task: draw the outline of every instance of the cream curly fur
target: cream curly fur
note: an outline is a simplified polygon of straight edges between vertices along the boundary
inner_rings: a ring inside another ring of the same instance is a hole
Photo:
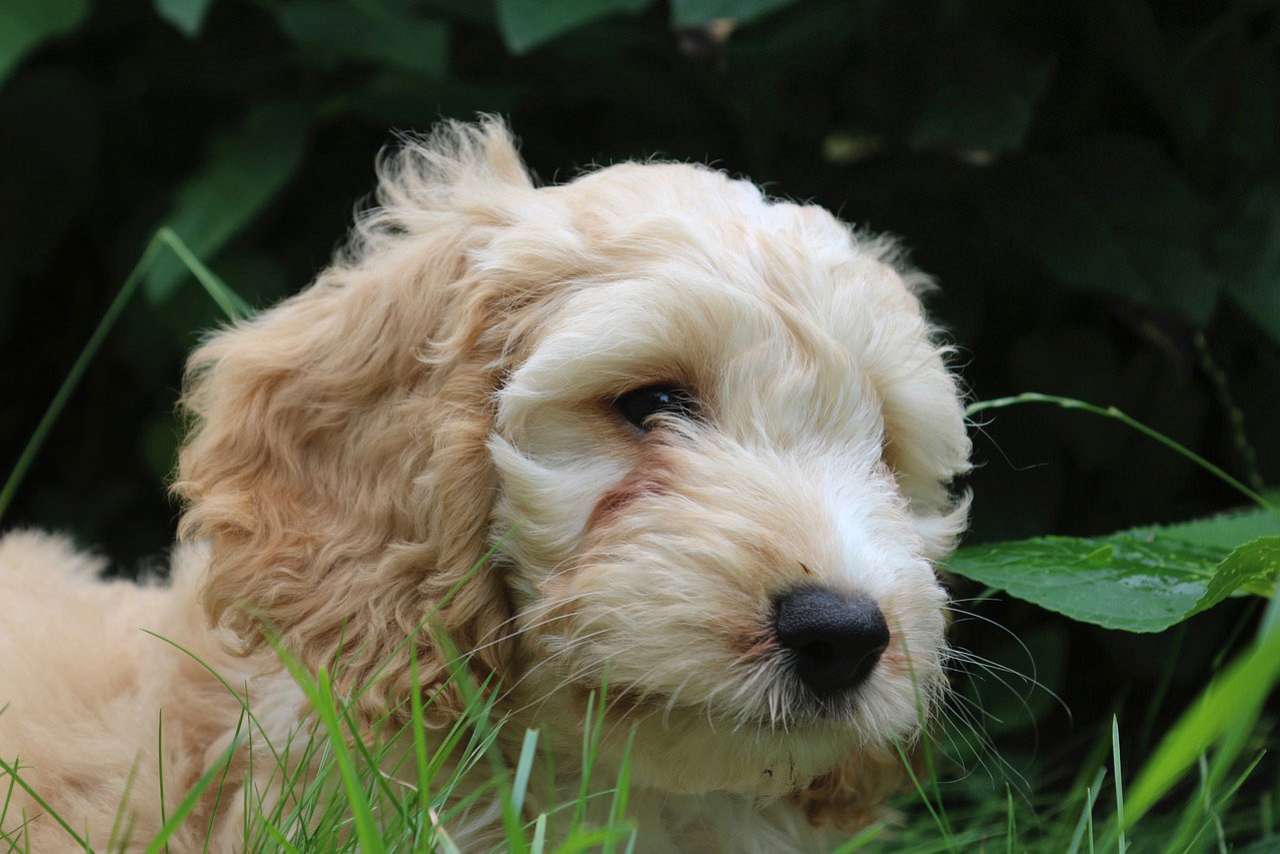
[[[334,664],[339,692],[372,682],[357,704],[360,720],[405,720],[412,635],[426,692],[446,682],[445,660],[417,628],[431,610],[479,675],[494,674],[510,737],[536,726],[572,796],[587,696],[607,676],[611,700],[599,774],[611,772],[634,725],[634,807],[642,850],[813,850],[824,832],[853,829],[873,817],[898,775],[891,742],[912,739],[941,686],[945,596],[932,570],[964,525],[966,502],[952,500],[948,484],[967,468],[969,447],[955,381],[917,298],[928,280],[902,265],[889,243],[856,233],[819,208],[769,200],[754,185],[699,166],[632,162],[599,169],[561,186],[535,188],[500,122],[449,125],[381,160],[377,208],[358,220],[349,247],[306,291],[215,334],[192,355],[183,404],[192,417],[174,489],[186,505],[168,584],[96,581],[102,564],[49,535],[15,531],[0,542],[0,705],[0,754],[79,831],[105,846],[124,791],[131,839],[144,841],[159,828],[159,760],[171,803],[223,755],[234,736],[242,705],[180,645],[248,697],[264,736],[282,739],[308,722],[307,705],[264,641],[264,624],[308,667]],[[894,638],[868,682],[847,705],[816,711],[804,702],[771,633],[771,596],[813,581],[874,596]],[[700,419],[671,418],[642,435],[610,409],[617,395],[654,381],[679,382],[699,395]],[[18,790],[2,830],[13,834],[25,814],[34,851],[62,850],[69,837]],[[244,797],[227,794],[213,820],[215,849],[231,850],[242,831]],[[215,804],[205,797],[173,842],[176,850],[198,849]],[[251,785],[269,803],[274,783],[238,757],[223,791]],[[446,723],[462,706],[445,688],[432,702],[432,726]],[[492,815],[481,810],[453,834],[477,846]],[[492,546],[493,558],[466,580]]]

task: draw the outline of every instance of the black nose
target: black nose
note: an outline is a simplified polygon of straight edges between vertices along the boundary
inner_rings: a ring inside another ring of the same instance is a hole
[[[792,654],[794,671],[809,689],[821,697],[857,686],[869,676],[890,640],[890,633],[882,613],[874,601],[866,595],[841,593],[824,587],[809,586],[793,589],[775,599],[777,638],[781,645]]]

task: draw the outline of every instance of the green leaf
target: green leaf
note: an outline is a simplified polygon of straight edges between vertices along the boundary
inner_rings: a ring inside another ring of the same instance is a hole
[[[89,0],[6,0],[0,7],[0,81],[4,80],[24,55],[46,40],[68,33],[84,21],[89,11]]]
[[[526,52],[534,47],[581,25],[613,13],[622,12],[637,13],[650,6],[652,0],[499,0],[498,9],[499,26],[508,48],[517,54]]]
[[[1195,544],[1229,550],[1242,543],[1255,539],[1280,535],[1280,515],[1264,508],[1260,507],[1225,513],[1186,522],[1162,526],[1146,526],[1129,530],[1133,535],[1150,539],[1169,538]],[[1269,500],[1280,504],[1280,494],[1274,491],[1263,494]]]
[[[1225,284],[1230,298],[1276,341],[1280,341],[1280,180],[1273,178],[1253,183],[1229,203],[1230,208],[1225,226],[1216,234],[1215,249],[1226,271]]]
[[[691,27],[700,25],[715,19],[732,19],[738,22],[746,22],[792,4],[796,0],[671,0],[672,24],[678,27]]]
[[[1154,141],[1124,136],[1099,136],[1057,154],[1035,156],[1003,167],[985,200],[992,221],[1003,229],[1011,247],[1027,256],[1065,286],[1120,296],[1127,299],[1174,310],[1196,324],[1207,322],[1215,307],[1222,282],[1208,264],[1207,235],[1211,233],[1211,211]]]
[[[1267,595],[1280,572],[1280,536],[1263,536],[1232,549],[1216,544],[1227,530],[1280,533],[1280,517],[1268,512],[1269,519],[1236,517],[1231,521],[1211,520],[1202,527],[1180,526],[1183,536],[1203,535],[1200,543],[1178,538],[1176,530],[1140,529],[1101,538],[1047,537],[961,549],[948,564],[949,570],[1077,620],[1133,632],[1159,632],[1207,609],[1240,590]]]
[[[194,38],[199,33],[208,10],[212,4],[213,0],[153,0],[153,4],[157,14],[189,38]]]
[[[927,64],[926,84],[908,132],[908,141],[914,149],[957,148],[999,153],[1020,148],[1034,116],[1034,109],[1048,85],[1055,63],[1054,58],[1038,55],[1008,43],[989,32],[972,31],[944,40]]]
[[[252,110],[241,125],[216,137],[200,170],[181,186],[165,223],[177,233],[197,257],[208,260],[257,215],[285,185],[300,165],[306,142],[309,115],[301,105],[264,104]],[[146,279],[145,293],[152,304],[165,301],[188,272],[178,259],[168,256],[158,259]]]
[[[368,61],[437,78],[445,76],[448,59],[447,26],[440,21],[417,17],[410,8],[398,3],[362,3],[358,5],[321,0],[304,0],[279,7],[277,12],[281,28],[299,44],[321,53],[341,59]]]
[[[1280,537],[1265,537],[1244,544],[1231,551],[1227,558],[1219,564],[1203,595],[1191,614],[1206,610],[1239,590],[1269,597],[1273,592],[1275,582],[1280,570]]]

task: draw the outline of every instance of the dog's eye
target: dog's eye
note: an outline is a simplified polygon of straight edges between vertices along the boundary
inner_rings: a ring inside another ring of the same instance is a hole
[[[635,389],[620,396],[614,402],[614,407],[621,416],[638,429],[647,431],[652,426],[649,422],[653,416],[661,414],[670,414],[683,417],[691,417],[696,412],[696,401],[690,390],[674,384],[660,383]]]

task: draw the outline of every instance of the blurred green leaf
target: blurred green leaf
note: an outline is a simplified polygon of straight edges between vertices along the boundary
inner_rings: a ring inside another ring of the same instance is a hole
[[[671,0],[672,23],[678,27],[690,27],[700,25],[715,19],[732,19],[739,22],[745,22],[792,4],[796,0]]]
[[[153,0],[155,10],[160,17],[167,21],[185,35],[192,38],[199,34],[205,17],[214,0]]]
[[[70,66],[43,66],[26,71],[11,82],[0,99],[0,163],[22,164],[22,168],[9,168],[0,183],[0,290],[16,284],[57,257],[57,248],[77,222],[89,216],[93,190],[100,171],[101,125],[94,83]]]
[[[517,54],[526,52],[534,47],[581,25],[613,13],[624,12],[634,13],[642,11],[650,5],[653,0],[498,0],[498,20],[503,37],[509,49]]]
[[[1215,247],[1224,266],[1226,290],[1231,299],[1274,339],[1280,342],[1280,178],[1254,182],[1232,201],[1227,223],[1218,234]]]
[[[417,17],[409,6],[398,3],[342,3],[331,0],[303,0],[279,7],[277,11],[282,29],[299,44],[322,53],[342,58],[369,61],[418,73],[431,77],[443,77],[448,67],[448,28],[440,21]]]
[[[44,41],[72,31],[86,18],[90,7],[89,0],[6,0],[0,7],[0,83],[4,80],[24,55]]]
[[[1209,608],[1241,589],[1266,595],[1280,573],[1280,536],[1263,536],[1230,550],[1141,529],[1101,538],[1046,537],[960,549],[947,566],[952,571],[1080,621],[1133,632],[1154,632],[1163,630]],[[1272,521],[1257,527],[1280,532],[1280,518],[1271,513]],[[1207,541],[1222,534],[1216,521],[1206,532]],[[1184,527],[1182,535],[1194,537],[1197,531]]]
[[[241,125],[216,137],[200,170],[183,184],[177,193],[173,207],[162,224],[170,226],[201,259],[208,260],[259,213],[291,177],[300,165],[307,137],[310,115],[302,104],[263,104],[252,110]],[[187,270],[176,258],[166,255],[159,258],[146,279],[145,292],[152,304],[167,300],[178,283],[187,275]]]
[[[1055,60],[1013,46],[991,33],[976,31],[962,33],[943,39],[923,66],[926,80],[908,135],[908,142],[915,148],[957,148],[997,153],[1019,148],[1032,122],[1035,106],[1049,83]]]
[[[1175,311],[1196,324],[1205,324],[1214,310],[1221,282],[1209,266],[1207,258],[1210,210],[1154,141],[1128,136],[1097,136],[1058,154],[1033,156],[1006,166],[985,199],[993,224],[1007,236],[1011,245],[1031,258],[1064,285],[1118,296]]]

